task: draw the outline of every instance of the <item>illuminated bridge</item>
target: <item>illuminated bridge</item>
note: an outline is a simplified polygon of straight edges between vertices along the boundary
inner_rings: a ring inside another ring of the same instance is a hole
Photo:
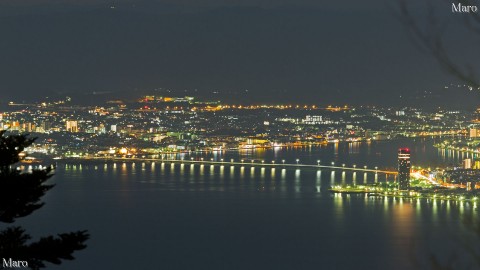
[[[190,159],[167,159],[145,158],[133,158],[111,157],[83,157],[79,158],[65,159],[68,160],[101,160],[124,161],[122,162],[131,161],[144,161],[159,162],[169,164],[182,164],[224,166],[230,165],[231,166],[265,167],[274,168],[310,169],[320,169],[337,170],[359,172],[392,175],[397,175],[398,171],[391,171],[379,169],[378,167],[370,168],[366,166],[361,166],[351,165],[351,167],[344,164],[340,166],[333,163],[330,165],[322,165],[319,160],[316,164],[301,164],[297,158],[297,163],[285,163],[286,160],[266,162],[263,160],[254,160],[250,159],[234,160],[235,159],[225,160],[221,159],[220,161],[212,159],[209,160],[201,158],[200,160]]]

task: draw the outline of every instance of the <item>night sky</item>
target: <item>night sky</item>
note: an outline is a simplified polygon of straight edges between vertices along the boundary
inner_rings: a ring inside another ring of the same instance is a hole
[[[364,1],[345,0],[340,2],[296,0],[188,1],[110,1],[84,0],[80,1],[44,0],[19,1],[3,0],[0,5],[0,91],[2,100],[23,100],[70,95],[80,99],[91,99],[90,93],[129,97],[150,92],[159,88],[181,91],[190,95],[198,94],[209,95],[215,90],[223,98],[248,102],[299,102],[323,104],[329,103],[380,104],[422,104],[449,105],[474,106],[480,101],[478,93],[461,88],[443,87],[459,81],[442,68],[430,54],[419,49],[410,38],[408,27],[401,23],[396,13],[395,3],[374,0]],[[460,63],[476,64],[480,58],[479,35],[469,36],[464,25],[457,23],[463,15],[451,15],[451,2],[443,2],[437,7],[450,23],[445,35],[446,47]],[[414,12],[420,20],[427,11],[422,4]],[[474,74],[480,74],[474,65]]]

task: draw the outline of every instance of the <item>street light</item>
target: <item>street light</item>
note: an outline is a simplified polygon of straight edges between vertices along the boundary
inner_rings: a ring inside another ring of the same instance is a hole
[[[296,162],[298,166],[299,163],[299,159],[297,157]]]
[[[321,165],[320,164],[320,160],[317,160],[317,166]]]
[[[285,164],[285,159],[284,160],[283,158],[282,163]]]
[[[336,164],[333,162],[331,162],[331,165],[334,166]]]

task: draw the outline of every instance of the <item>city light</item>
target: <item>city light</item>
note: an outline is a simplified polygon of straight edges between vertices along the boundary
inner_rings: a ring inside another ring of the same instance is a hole
[[[480,0],[450,1],[259,1],[129,1],[5,0],[0,3],[1,32],[0,131],[0,224],[2,269],[29,268],[96,269],[291,270],[314,269],[480,269],[480,48]]]
[[[63,158],[128,160],[150,160],[154,159],[167,160],[173,163],[190,158],[193,163],[196,158],[182,155],[196,153],[207,154],[228,151],[242,151],[258,159],[239,159],[241,163],[249,162],[265,164],[265,153],[283,148],[296,150],[308,147],[309,151],[317,151],[313,148],[331,144],[337,152],[341,144],[345,143],[352,147],[358,144],[391,138],[398,135],[408,138],[425,136],[470,135],[471,140],[454,137],[450,139],[443,139],[433,146],[440,150],[463,153],[467,156],[457,168],[411,166],[411,170],[392,171],[396,165],[381,169],[375,164],[360,166],[356,164],[348,166],[340,160],[330,162],[332,171],[339,166],[345,172],[349,170],[386,175],[385,181],[375,176],[375,182],[385,182],[389,192],[398,188],[398,183],[404,183],[407,175],[416,181],[413,185],[419,185],[426,190],[433,187],[441,187],[452,191],[459,188],[468,191],[476,189],[477,181],[458,182],[469,169],[473,175],[480,169],[480,162],[469,156],[480,152],[473,138],[480,137],[480,128],[458,129],[458,111],[451,114],[444,112],[429,113],[420,109],[410,110],[394,110],[378,107],[365,107],[357,112],[355,107],[347,106],[335,106],[321,107],[314,105],[298,104],[254,105],[240,104],[228,105],[219,101],[202,103],[194,101],[195,97],[167,97],[151,95],[140,98],[138,104],[130,109],[124,105],[109,109],[99,106],[76,110],[76,113],[63,114],[60,110],[54,112],[54,103],[42,101],[36,108],[39,112],[25,110],[13,113],[0,113],[0,129],[7,128],[16,132],[38,132],[46,134],[59,133],[66,137],[65,142],[81,142],[94,138],[87,146],[77,147],[56,142],[51,138],[33,148],[19,154],[24,163],[37,162],[32,158],[26,158],[32,150],[47,155],[52,154],[55,161]],[[220,128],[212,124],[220,119],[225,119],[233,126],[241,126],[241,130],[250,131],[256,120],[258,125],[278,128],[283,133],[277,134],[259,133],[255,135],[243,135],[209,136],[207,132]],[[373,131],[365,129],[361,118],[373,114],[387,127],[383,130]],[[426,123],[431,119],[441,118],[445,123],[441,131],[432,129],[430,124],[420,124],[410,121],[419,117]],[[148,119],[153,125],[147,128],[122,116],[134,113],[140,118]],[[411,148],[399,148],[398,160],[408,162]],[[160,127],[161,123],[175,123],[180,115],[185,115],[185,121],[172,128]],[[104,147],[94,139],[103,137],[113,139],[108,147]],[[298,157],[292,165],[284,158],[278,161],[285,167],[301,164]],[[311,165],[307,159],[301,167],[321,166],[321,160],[317,159]],[[261,113],[273,116],[269,119],[250,117]],[[224,163],[226,158],[209,158],[211,163],[219,162]],[[467,195],[463,197],[455,196],[450,199],[474,200]],[[309,129],[316,126],[326,127],[314,132]],[[211,113],[222,111],[222,117]],[[273,168],[277,162],[273,159],[270,164]],[[196,159],[204,163],[204,156]],[[64,101],[56,105],[66,106]],[[288,110],[279,114],[277,110]],[[229,158],[233,166],[234,158]],[[289,110],[293,110],[295,114],[290,114]],[[461,119],[469,119],[465,116]]]

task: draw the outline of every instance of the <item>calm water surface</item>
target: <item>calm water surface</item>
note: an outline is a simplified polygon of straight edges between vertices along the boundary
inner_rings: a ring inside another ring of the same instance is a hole
[[[19,221],[32,235],[38,236],[88,228],[91,235],[87,249],[75,254],[76,260],[49,269],[286,269],[425,269],[430,267],[429,257],[434,256],[445,262],[452,256],[456,256],[451,264],[457,269],[468,269],[470,260],[466,247],[471,243],[478,243],[478,236],[469,229],[465,218],[479,216],[475,204],[465,203],[342,195],[328,193],[328,187],[334,184],[393,181],[381,175],[312,169],[304,170],[239,166],[175,165],[147,162],[82,162],[78,164],[60,163],[52,181],[57,185],[44,198],[46,205],[32,215]],[[316,148],[297,148],[260,151],[204,154],[203,158],[226,159],[253,159],[280,162],[284,159],[293,164],[298,157],[301,163],[315,164],[319,158],[324,165],[330,163],[395,169],[396,165],[396,151],[398,147],[411,147],[413,166],[438,166],[446,164],[457,164],[465,155],[437,150],[432,147],[433,140],[400,140],[387,142],[330,145]]]

